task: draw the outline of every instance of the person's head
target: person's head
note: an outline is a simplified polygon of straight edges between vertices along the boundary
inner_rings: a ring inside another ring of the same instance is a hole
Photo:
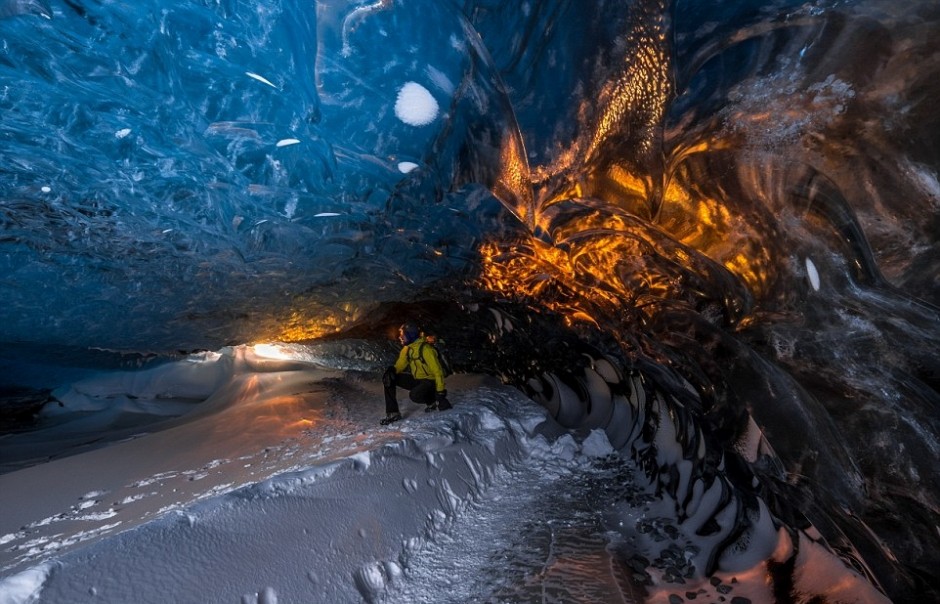
[[[407,322],[402,324],[399,330],[399,340],[403,346],[416,341],[420,335],[420,331],[417,325],[411,322]]]

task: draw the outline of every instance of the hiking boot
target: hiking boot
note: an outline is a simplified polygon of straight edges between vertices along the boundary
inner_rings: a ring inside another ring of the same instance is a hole
[[[399,413],[389,413],[385,418],[380,421],[381,425],[388,425],[398,421],[402,419],[402,415]]]
[[[451,403],[445,398],[435,404],[435,407],[441,411],[449,410],[453,408]]]
[[[427,413],[431,412],[436,411],[439,409],[438,403],[434,402],[426,406],[425,411]]]

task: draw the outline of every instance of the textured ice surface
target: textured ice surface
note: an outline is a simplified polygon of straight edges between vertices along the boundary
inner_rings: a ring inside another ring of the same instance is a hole
[[[15,313],[4,319],[0,340],[64,343],[141,350],[215,349],[227,343],[279,338],[287,324],[305,316],[323,325],[307,328],[313,336],[350,324],[378,302],[394,300],[467,266],[467,254],[448,252],[470,246],[495,224],[474,211],[479,202],[454,195],[464,185],[499,188],[504,153],[524,158],[512,111],[488,56],[460,10],[449,3],[419,2],[301,2],[289,0],[261,3],[158,2],[55,5],[52,20],[34,18],[39,2],[4,2],[4,12],[24,13],[1,19],[0,101],[5,160],[0,185],[0,222],[4,230],[2,268],[17,277],[0,281],[0,291],[12,306],[44,308],[53,312]],[[498,209],[500,201],[490,193],[482,203]],[[16,286],[36,280],[45,284],[38,288]]]

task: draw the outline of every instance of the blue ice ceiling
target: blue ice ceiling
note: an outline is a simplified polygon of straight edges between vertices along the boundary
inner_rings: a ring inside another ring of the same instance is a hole
[[[903,73],[864,92],[870,63],[904,65],[885,28],[897,22],[916,40],[924,37],[916,10],[893,18],[864,5],[850,18],[821,4],[601,3],[589,10],[570,0],[513,4],[485,2],[135,2],[6,0],[3,5],[2,86],[2,294],[8,305],[1,339],[133,350],[212,348],[225,343],[322,335],[356,322],[379,302],[413,299],[439,280],[460,282],[475,271],[481,242],[522,232],[542,237],[547,224],[535,224],[540,209],[576,197],[603,198],[689,242],[694,228],[707,240],[743,231],[741,260],[696,240],[692,246],[743,276],[760,297],[773,285],[790,242],[766,215],[788,185],[806,198],[829,199],[806,191],[845,187],[872,198],[871,207],[847,210],[829,202],[823,213],[850,245],[848,268],[876,274],[859,222],[886,205],[902,219],[918,216],[918,207],[868,195],[863,182],[843,182],[845,167],[822,165],[839,152],[832,136],[817,150],[792,147],[823,128],[851,132],[868,111],[888,111],[898,122],[867,130],[866,145],[888,152],[904,143],[911,152],[908,183],[895,183],[881,172],[879,185],[931,196],[932,139],[913,123],[933,123],[921,100],[928,73]],[[937,270],[917,271],[933,247],[929,220],[907,240],[890,221],[881,220],[865,234],[889,254],[880,270],[927,288]],[[734,220],[680,216],[672,223],[659,211],[670,184],[687,180],[702,196],[736,204]],[[911,89],[910,104],[891,94],[891,86]],[[747,296],[733,295],[732,307],[748,307]],[[745,198],[771,199],[759,208]],[[936,300],[936,287],[919,296]]]
[[[502,154],[524,159],[510,107],[479,38],[457,8],[447,3],[319,3],[283,2],[53,3],[50,14],[35,3],[11,3],[4,11],[26,13],[3,19],[2,77],[3,81],[3,295],[15,311],[5,323],[3,339],[66,343],[128,349],[188,348],[283,335],[286,324],[309,336],[338,329],[379,301],[407,298],[408,292],[464,269],[482,229],[502,211],[489,189],[512,195],[513,182],[499,188]],[[472,189],[450,200],[461,187]]]

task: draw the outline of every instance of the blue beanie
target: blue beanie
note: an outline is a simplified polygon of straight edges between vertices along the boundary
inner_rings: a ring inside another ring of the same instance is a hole
[[[408,322],[403,324],[400,328],[404,344],[409,344],[417,340],[420,334],[419,328],[414,323]]]

